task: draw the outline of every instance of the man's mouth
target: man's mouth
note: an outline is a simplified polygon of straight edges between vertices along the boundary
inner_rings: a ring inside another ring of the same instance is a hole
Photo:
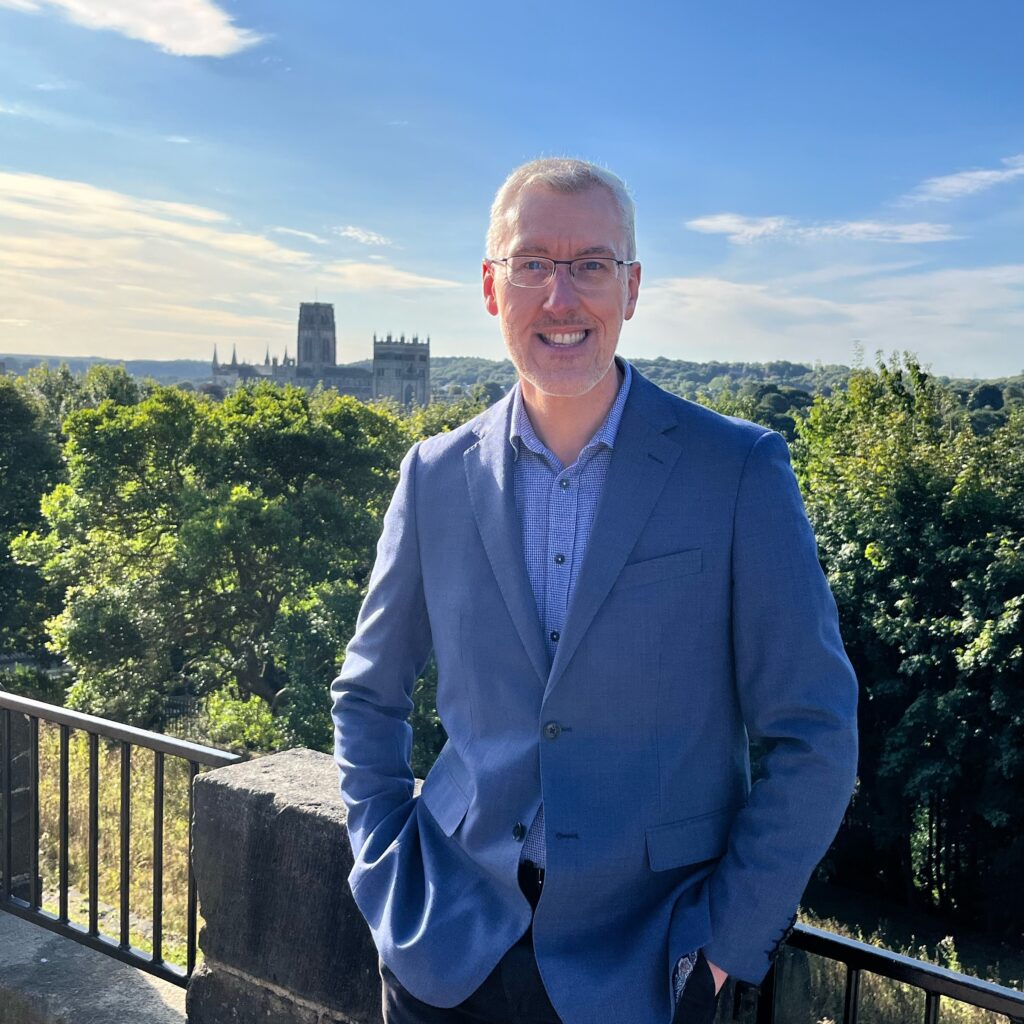
[[[559,332],[553,331],[542,333],[538,332],[538,335],[545,344],[557,347],[571,347],[583,343],[590,334],[590,329],[586,329],[567,332]]]

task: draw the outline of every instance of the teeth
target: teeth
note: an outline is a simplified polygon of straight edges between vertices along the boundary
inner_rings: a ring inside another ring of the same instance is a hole
[[[558,345],[574,345],[584,340],[587,332],[585,330],[568,333],[545,333],[541,335],[544,340],[551,344]]]

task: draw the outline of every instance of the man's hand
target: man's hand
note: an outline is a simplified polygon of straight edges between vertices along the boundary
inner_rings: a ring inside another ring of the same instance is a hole
[[[719,993],[728,976],[727,972],[716,965],[709,960],[706,960],[715,982],[715,995]]]

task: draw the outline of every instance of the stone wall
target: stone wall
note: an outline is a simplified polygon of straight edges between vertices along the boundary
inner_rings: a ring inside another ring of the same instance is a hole
[[[346,810],[339,796],[337,770],[330,756],[301,748],[202,773],[195,782],[193,860],[202,914],[206,922],[198,939],[205,961],[192,977],[187,996],[188,1024],[343,1024],[376,1024],[381,1021],[377,956],[366,926],[353,901],[346,881],[353,862],[346,832]]]

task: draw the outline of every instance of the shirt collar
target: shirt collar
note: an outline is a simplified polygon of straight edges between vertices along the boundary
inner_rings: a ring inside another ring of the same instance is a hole
[[[623,371],[623,379],[615,399],[604,421],[582,450],[601,444],[613,449],[632,379],[632,370],[629,362],[617,356],[615,362]],[[509,442],[514,447],[516,460],[520,450],[520,443],[534,453],[544,455],[551,454],[537,435],[527,413],[522,396],[520,383],[517,381],[514,387],[512,412],[510,422]]]

